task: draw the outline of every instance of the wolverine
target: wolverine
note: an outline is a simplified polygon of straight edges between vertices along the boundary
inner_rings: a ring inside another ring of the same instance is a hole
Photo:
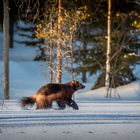
[[[42,87],[38,90],[36,94],[30,97],[23,97],[20,101],[22,107],[24,107],[30,105],[34,105],[36,102],[36,109],[44,109],[51,108],[52,106],[52,102],[55,101],[56,101],[57,105],[58,105],[59,109],[65,109],[66,105],[73,108],[73,109],[78,110],[79,108],[75,101],[73,99],[72,101],[72,96],[77,90],[85,88],[85,86],[81,83],[79,81],[73,80],[69,82],[64,84],[52,83],[47,84]]]

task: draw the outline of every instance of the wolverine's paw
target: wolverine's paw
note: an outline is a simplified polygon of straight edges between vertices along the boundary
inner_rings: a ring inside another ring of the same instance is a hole
[[[73,105],[75,106],[72,106],[74,110],[79,110],[79,107],[77,105]]]
[[[72,102],[68,105],[70,106],[75,110],[79,110],[79,108],[77,104],[73,101],[74,102]]]

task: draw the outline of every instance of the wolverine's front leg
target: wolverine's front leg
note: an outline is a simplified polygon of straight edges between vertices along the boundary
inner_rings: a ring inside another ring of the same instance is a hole
[[[79,110],[79,108],[75,101],[73,101],[72,99],[67,101],[67,105],[71,107],[76,110]]]

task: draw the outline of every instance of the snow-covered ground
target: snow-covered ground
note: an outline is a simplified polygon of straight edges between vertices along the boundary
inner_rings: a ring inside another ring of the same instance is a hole
[[[34,108],[27,110],[22,110],[19,106],[18,101],[14,100],[9,101],[5,101],[4,107],[0,109],[0,140],[10,140],[14,139],[23,140],[27,139],[28,140],[46,140],[44,139],[53,140],[111,140],[139,140],[140,136],[139,129],[140,131],[140,101],[130,101],[106,102],[107,101],[99,102],[100,101],[92,102],[82,102],[78,101],[78,103],[80,110],[76,111],[69,108],[64,109],[66,110],[56,110],[52,109],[46,110],[35,110]]]
[[[10,49],[10,100],[6,101],[0,100],[0,140],[14,140],[12,139],[22,140],[86,140],[139,140],[140,136],[140,82],[139,80],[130,84],[112,90],[112,98],[108,100],[105,96],[105,87],[95,90],[91,91],[90,88],[95,80],[91,80],[97,76],[90,78],[86,84],[86,89],[81,91],[76,92],[74,97],[76,101],[79,106],[79,110],[73,110],[67,107],[65,110],[55,110],[55,104],[53,105],[53,109],[45,110],[35,110],[35,106],[31,108],[25,110],[20,107],[19,102],[20,98],[24,96],[30,96],[34,94],[40,87],[48,82],[49,77],[48,70],[47,66],[45,62],[36,62],[32,61],[35,55],[37,50],[35,49],[23,46],[21,47],[17,45],[14,49]],[[0,99],[4,98],[3,97],[2,84],[2,48],[0,43]],[[140,67],[138,64],[134,71],[140,79]],[[68,81],[70,76],[64,73],[63,81],[66,82]],[[0,35],[0,42],[2,42],[1,33]],[[118,93],[121,96],[118,99]]]

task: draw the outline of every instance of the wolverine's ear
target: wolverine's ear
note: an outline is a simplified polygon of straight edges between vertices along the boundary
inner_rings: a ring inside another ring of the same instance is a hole
[[[75,80],[74,79],[71,83],[72,86],[76,86],[76,87],[80,86],[80,82]]]
[[[75,80],[72,80],[71,83],[74,84],[75,84]]]
[[[71,86],[75,86],[75,82],[76,84],[75,80],[72,80],[70,83]]]

